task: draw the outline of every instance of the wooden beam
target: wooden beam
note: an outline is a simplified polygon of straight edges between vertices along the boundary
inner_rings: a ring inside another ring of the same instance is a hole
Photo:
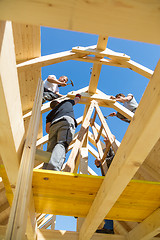
[[[110,58],[114,60],[121,61],[126,61],[130,60],[130,57],[123,53],[121,53],[115,52],[111,50],[108,48],[107,48],[104,50],[99,49],[101,50],[96,49],[97,46],[95,44],[94,46],[84,47],[74,47],[72,48],[72,52],[79,53],[79,54],[94,55],[101,58],[106,57]]]
[[[112,146],[115,153],[116,153],[116,152],[118,148],[117,144],[116,143],[115,139],[108,126],[102,113],[97,103],[95,103],[95,107],[100,120],[102,125],[103,125],[104,130],[107,137],[108,137],[109,141]]]
[[[82,146],[85,136],[85,135],[90,123],[90,119],[94,108],[95,102],[96,101],[92,101],[92,102],[86,115],[84,122],[83,122],[77,138],[71,153],[66,164],[64,171],[74,172],[72,171],[74,171],[76,158],[78,154],[79,150]]]
[[[100,64],[100,63],[104,65],[111,66],[126,68],[130,68],[129,69],[134,71],[147,78],[150,79],[153,74],[153,71],[146,67],[145,67],[142,65],[131,60],[127,61],[119,62],[116,61],[103,58],[100,59],[96,57],[87,56],[85,57],[79,57],[74,59],[74,60],[79,61],[87,62],[96,64],[94,63]]]
[[[135,114],[128,109],[124,107],[124,106],[117,102],[116,102],[112,104],[112,106],[116,111],[120,113],[124,116],[130,120],[132,120],[134,115]]]
[[[32,177],[33,171],[34,161],[36,146],[36,141],[38,132],[40,116],[40,110],[42,98],[43,90],[43,84],[41,80],[39,80],[39,83],[37,89],[37,93],[36,93],[32,116],[28,130],[25,143],[22,157],[19,171],[18,176],[15,193],[11,210],[8,226],[7,228],[6,239],[22,239],[25,235],[26,226],[27,222],[27,218],[28,206],[30,202],[31,199],[33,201],[31,187],[32,189]]]
[[[15,187],[19,166],[22,151],[22,147],[24,142],[24,133],[25,133],[23,121],[20,94],[16,65],[13,36],[12,27],[11,22],[0,22],[0,100],[1,104],[0,111],[0,143],[1,141],[0,147],[1,157],[7,173],[10,182],[13,188]],[[10,77],[10,76],[12,76],[12,82]]]
[[[18,2],[15,0],[1,0],[0,5],[0,15],[2,20],[11,20],[15,22],[24,23],[42,26],[40,25],[69,30],[97,34],[106,34],[112,37],[127,39],[157,44],[160,44],[159,21],[160,23],[159,8],[159,0],[151,1],[153,0],[148,0],[146,5],[142,0],[137,2],[133,1],[129,3],[123,0],[119,3],[112,0],[110,1],[102,1],[96,0],[93,2],[86,2],[82,0],[78,1],[67,1],[63,0],[60,2],[57,0],[53,4],[48,1],[43,0],[40,2],[31,0],[30,2],[22,0]],[[61,19],[57,20],[61,14]],[[148,29],[150,30],[150,34],[148,34]]]
[[[111,107],[113,107],[113,105],[116,101],[109,98],[111,97],[106,95],[104,96],[100,95],[102,94],[95,93],[95,94],[84,92],[80,92],[81,96],[81,99],[79,103],[82,104],[91,104],[89,103],[93,100],[97,101],[100,106]],[[67,97],[73,99],[75,97],[76,93],[74,91],[67,93]]]
[[[91,93],[96,93],[96,91],[97,87],[100,74],[102,64],[98,63],[97,63],[93,65],[92,72],[89,85],[88,92]],[[108,39],[109,38],[105,35],[100,35],[98,39],[97,46],[97,50],[105,50],[106,48],[107,43]]]
[[[78,240],[79,238],[79,232],[68,231],[62,230],[49,230],[39,229],[37,233],[37,240],[43,240],[47,239],[58,240]],[[105,234],[95,233],[92,238],[92,240],[127,240],[127,238],[125,236],[119,235],[114,234],[114,235],[109,234]]]
[[[81,229],[80,234],[80,240],[84,239],[86,240],[90,239],[97,227],[107,214],[110,210],[126,186],[130,180],[134,175],[144,161],[147,156],[155,144],[158,140],[160,135],[159,123],[160,113],[160,100],[159,96],[160,88],[160,83],[159,79],[160,71],[160,61],[159,61],[156,68],[154,73],[144,93],[134,117],[134,120],[130,124],[119,148],[115,156],[106,176],[94,201],[87,217]],[[152,137],[150,134],[152,131]],[[101,202],[101,205],[98,203]]]
[[[98,136],[98,134],[94,125],[91,125],[93,133],[94,139],[96,143],[96,144],[99,155],[100,160],[103,156],[103,151],[100,140],[99,140],[96,142],[96,140]]]
[[[97,176],[97,175],[88,165],[88,172],[90,175]]]
[[[82,174],[88,174],[88,148],[81,148],[80,151],[80,169],[79,170],[81,171],[78,171]]]
[[[71,60],[75,58],[75,57],[79,57],[81,55],[71,52],[73,51],[67,51],[63,52],[47,55],[36,58],[26,61],[22,63],[17,64],[17,69],[22,71],[30,67],[42,67],[47,66],[53,64],[59,63],[65,61]]]
[[[141,223],[139,224],[133,229],[128,233],[128,240],[149,240],[153,237],[160,233],[160,210],[159,208],[154,212],[147,218]]]
[[[100,157],[99,156],[98,152],[93,148],[92,149],[91,145],[88,144],[88,151],[96,158]]]
[[[142,65],[131,60],[125,62],[124,63],[123,61],[122,66],[125,66],[131,70],[132,70],[149,79],[152,77],[154,71],[151,70],[143,66]]]
[[[50,219],[51,221],[51,219],[53,215],[51,214],[47,215],[49,216],[45,216],[45,217],[41,223],[40,223],[38,227],[39,229],[43,227],[43,225],[45,225]]]

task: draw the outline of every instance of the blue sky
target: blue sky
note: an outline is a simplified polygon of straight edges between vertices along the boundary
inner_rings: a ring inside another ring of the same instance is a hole
[[[102,68],[98,85],[98,89],[109,95],[115,95],[120,92],[123,92],[126,96],[129,92],[133,94],[139,103],[149,81],[150,80],[128,69],[102,65]],[[73,48],[71,47],[81,46],[85,47],[97,44],[98,35],[95,35],[55,29],[42,27],[41,30],[41,56],[70,50]],[[78,90],[89,85],[91,68],[94,64],[83,62],[70,60],[68,61],[45,67],[42,70],[42,79],[44,80],[48,75],[53,74],[58,78],[63,75],[65,75],[74,82],[74,88],[70,85],[60,89],[60,94],[67,94],[67,92]],[[151,44],[119,39],[109,37],[107,47],[114,51],[124,53],[130,56],[132,60],[152,70],[154,70],[160,57],[160,46]],[[115,117],[111,118],[106,121],[111,131],[119,141],[121,141],[129,125]],[[72,217],[57,217],[56,229],[72,230],[76,230],[76,220]],[[74,108],[76,118],[83,116],[84,106],[85,105],[77,104]],[[89,165],[97,174],[101,174],[94,165],[94,159],[89,154]],[[100,108],[105,116],[114,111],[113,109],[105,108]],[[45,127],[45,118],[46,114],[43,114],[43,127]],[[44,129],[44,135],[46,134]]]

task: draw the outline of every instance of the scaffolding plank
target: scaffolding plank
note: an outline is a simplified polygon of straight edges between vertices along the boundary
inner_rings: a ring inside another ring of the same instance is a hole
[[[99,176],[91,176],[83,174],[77,174],[44,170],[34,169],[33,176],[33,192],[35,204],[36,212],[50,214],[72,216],[82,217],[86,217],[91,206],[104,178],[105,177]],[[127,186],[106,217],[107,219],[111,219],[125,221],[135,221],[140,222],[142,221],[156,210],[160,205],[160,182],[151,182],[135,180],[132,180]]]

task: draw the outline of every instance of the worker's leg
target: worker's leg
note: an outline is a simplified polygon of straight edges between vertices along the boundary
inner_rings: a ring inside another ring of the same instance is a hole
[[[55,124],[54,124],[50,127],[49,132],[49,137],[47,145],[47,151],[52,153],[53,150],[57,142],[57,137],[59,125],[56,125],[59,123]],[[44,163],[43,165],[43,169],[48,169],[47,166],[48,168],[48,163]]]
[[[111,220],[107,220],[105,219],[104,221],[105,223],[102,229],[97,229],[96,232],[97,233],[112,234],[114,234],[113,225],[113,221]]]
[[[42,103],[44,103],[47,99],[47,101],[51,101],[55,99],[59,98],[59,95],[50,91],[51,92],[47,91],[45,92],[43,92],[43,96]]]
[[[120,119],[128,123],[130,123],[130,120],[128,119],[120,113],[118,111],[116,115],[119,119]]]
[[[113,230],[113,220],[107,220],[105,219],[104,221],[105,223],[103,227],[104,229],[108,229]]]
[[[60,171],[62,167],[65,160],[65,158],[66,150],[68,146],[72,140],[74,135],[75,129],[74,124],[71,124],[64,120],[52,125],[56,125],[56,128],[58,128],[58,133],[56,134],[57,138],[57,142],[54,147],[52,153],[50,160],[48,164],[47,169],[58,171]]]

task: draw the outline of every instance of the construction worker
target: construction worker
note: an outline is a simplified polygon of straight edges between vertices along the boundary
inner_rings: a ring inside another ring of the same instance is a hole
[[[65,76],[61,76],[58,80],[55,75],[49,75],[47,79],[44,80],[43,84],[44,88],[43,95],[43,102],[42,100],[43,104],[46,100],[51,101],[54,99],[58,98],[62,96],[64,96],[59,93],[59,86],[66,87],[64,86],[68,86],[67,85],[68,78]]]
[[[60,171],[62,167],[65,160],[65,157],[66,151],[68,147],[74,136],[75,128],[77,127],[77,123],[74,117],[73,106],[73,105],[77,104],[80,100],[81,96],[80,94],[77,94],[73,100],[67,99],[69,100],[63,100],[63,101],[59,103],[57,99],[51,102],[51,107],[54,109],[47,115],[46,120],[46,132],[49,133],[49,138],[47,147],[47,151],[52,153],[51,156],[49,163],[44,163],[43,168],[44,169],[59,171]]]
[[[136,110],[138,106],[138,104],[133,95],[132,94],[128,94],[126,97],[124,94],[120,93],[118,94],[114,97],[115,96],[111,96],[110,98],[120,102],[123,103],[124,107],[125,107],[131,111],[131,112],[135,113]],[[117,113],[115,112],[112,113],[108,115],[112,117],[115,116],[116,116],[122,120],[126,122],[130,123],[130,120],[128,119],[118,112]]]

